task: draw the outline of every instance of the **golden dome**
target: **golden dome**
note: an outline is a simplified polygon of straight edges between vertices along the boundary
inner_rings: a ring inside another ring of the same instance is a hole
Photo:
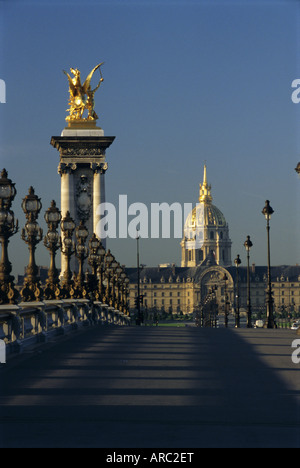
[[[182,256],[181,266],[194,267],[200,265],[207,265],[207,261],[213,261],[220,265],[231,265],[231,241],[229,237],[229,228],[223,213],[212,203],[211,186],[207,184],[206,167],[204,165],[204,173],[203,182],[200,186],[199,202],[192,210],[187,217],[184,226],[184,237],[181,242]]]
[[[193,231],[198,231],[206,227],[210,227],[223,228],[227,227],[227,223],[225,218],[223,214],[216,206],[212,204],[211,187],[207,182],[206,167],[204,165],[204,173],[203,182],[200,186],[200,190],[199,203],[193,209],[186,219],[184,231],[185,233],[185,237],[189,238],[193,238]]]
[[[204,204],[200,203],[194,208],[188,216],[186,220],[184,229],[185,237],[192,238],[196,230],[198,232],[206,227],[225,228],[227,224],[226,220],[223,214],[215,205],[209,204]]]

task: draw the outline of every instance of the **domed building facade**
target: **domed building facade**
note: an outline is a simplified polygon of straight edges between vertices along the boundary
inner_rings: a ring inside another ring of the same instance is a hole
[[[207,169],[205,164],[204,169],[203,183],[200,186],[200,191],[199,202],[187,217],[184,228],[184,237],[181,243],[182,254],[181,267],[193,267],[214,264],[227,267],[232,265],[231,256],[231,241],[229,235],[229,227],[223,214],[216,206],[212,204],[211,185],[207,183]]]
[[[207,300],[214,298],[217,309],[217,315],[227,317],[231,314],[231,323],[239,323],[239,315],[243,318],[245,327],[248,310],[248,270],[247,265],[239,265],[236,258],[232,263],[231,254],[231,243],[228,224],[223,214],[212,202],[211,186],[207,183],[207,169],[204,165],[203,182],[200,186],[199,202],[189,214],[185,222],[181,250],[182,259],[180,267],[174,264],[163,264],[156,267],[143,267],[137,275],[137,268],[127,268],[126,272],[130,282],[129,304],[133,315],[136,310],[136,302],[139,294],[142,299],[141,306],[145,313],[145,317],[152,317],[156,315],[163,317],[164,313],[171,314],[192,314],[196,317],[200,316]],[[288,313],[292,316],[300,316],[300,265],[286,266],[271,267],[271,276],[274,305],[274,311],[278,317],[284,316]],[[249,269],[251,311],[255,317],[263,317],[266,313],[266,295],[268,272],[266,266],[257,266],[253,263]],[[203,319],[202,326],[213,326],[211,311],[209,313],[209,320]],[[238,249],[244,249],[243,245],[239,245]]]

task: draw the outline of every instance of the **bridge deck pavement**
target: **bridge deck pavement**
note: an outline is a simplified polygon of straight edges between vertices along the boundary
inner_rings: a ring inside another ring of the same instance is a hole
[[[300,383],[299,366],[291,362],[292,341],[297,338],[291,330],[165,328],[116,328],[96,327],[23,355],[2,366],[0,373],[0,447],[85,447],[130,448],[275,447],[300,447]]]

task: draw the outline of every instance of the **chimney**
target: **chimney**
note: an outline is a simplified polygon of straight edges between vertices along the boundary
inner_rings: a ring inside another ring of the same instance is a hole
[[[252,273],[255,274],[255,263],[253,263],[252,266]]]

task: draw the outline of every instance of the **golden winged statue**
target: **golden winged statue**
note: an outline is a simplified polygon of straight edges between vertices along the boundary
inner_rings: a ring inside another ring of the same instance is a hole
[[[64,69],[63,72],[67,76],[69,84],[69,92],[70,96],[69,101],[69,107],[67,110],[70,114],[65,119],[70,122],[75,121],[94,121],[98,119],[98,117],[94,109],[94,95],[103,81],[101,70],[103,62],[94,67],[87,77],[83,85],[81,83],[80,71],[78,69],[70,68],[71,73],[73,74],[73,79]],[[90,84],[92,76],[97,69],[99,69],[101,78],[96,88],[92,89]],[[87,118],[82,117],[85,110],[87,110],[88,114]]]

